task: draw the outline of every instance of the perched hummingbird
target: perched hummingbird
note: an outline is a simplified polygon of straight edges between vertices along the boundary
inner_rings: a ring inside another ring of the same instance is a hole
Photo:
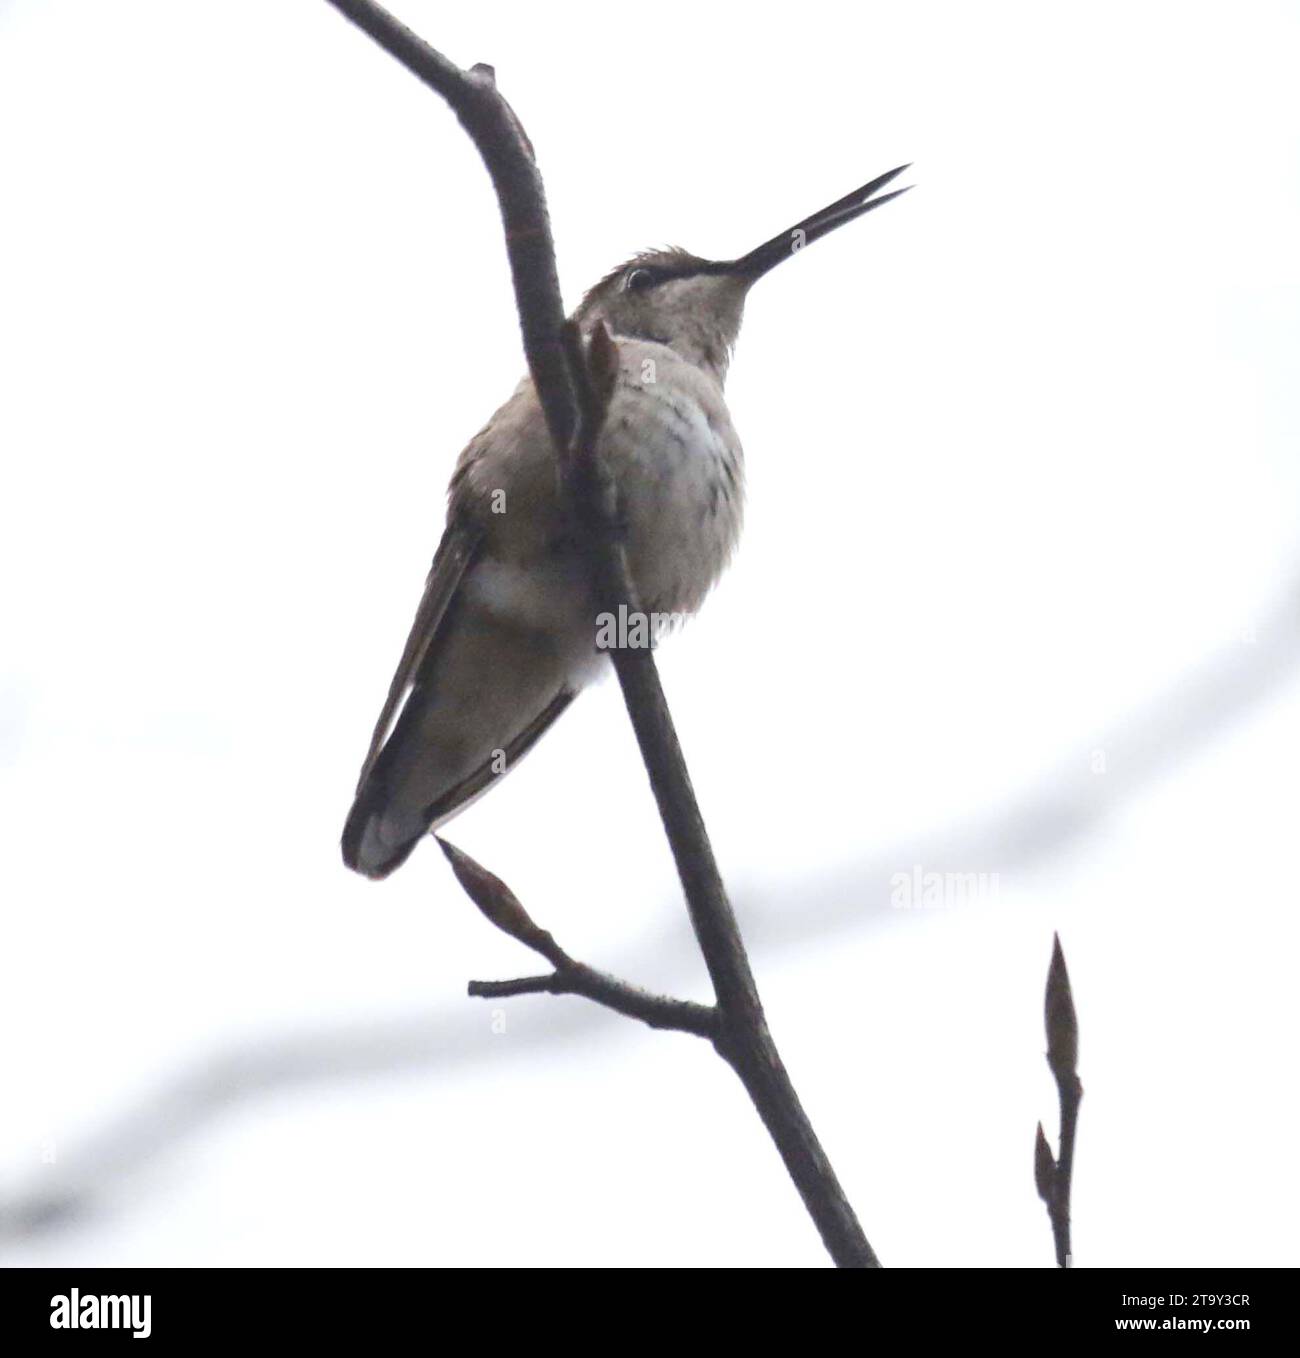
[[[346,865],[372,878],[383,878],[404,862],[420,838],[461,810],[518,762],[604,664],[586,559],[571,536],[552,445],[532,381],[527,377],[461,454],[449,487],[447,524],[369,749],[341,841]],[[614,486],[632,581],[646,614],[681,616],[697,610],[737,544],[742,519],[743,455],[722,392],[747,293],[756,280],[807,244],[905,192],[877,193],[908,167],[901,165],[735,260],[710,262],[678,249],[641,253],[607,275],[587,293],[574,316],[585,336],[602,321],[616,342],[620,366],[597,451]]]

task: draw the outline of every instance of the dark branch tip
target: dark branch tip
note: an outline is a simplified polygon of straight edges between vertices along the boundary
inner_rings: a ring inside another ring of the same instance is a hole
[[[1048,974],[1045,996],[1045,1020],[1048,1062],[1058,1079],[1075,1074],[1077,1068],[1078,1046],[1078,1025],[1069,977],[1059,937],[1054,935],[1053,952]]]

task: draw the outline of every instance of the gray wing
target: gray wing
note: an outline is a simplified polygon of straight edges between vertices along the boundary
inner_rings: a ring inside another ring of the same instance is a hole
[[[476,557],[481,539],[479,531],[464,524],[449,523],[435,555],[418,609],[374,731],[358,780],[358,792],[365,783],[394,725],[402,705],[413,687],[416,677],[464,576]]]
[[[538,486],[554,488],[554,463],[541,412],[527,379],[462,453],[451,483],[448,526],[436,554],[417,613],[372,736],[341,842],[345,864],[375,879],[398,868],[426,832],[485,791],[528,750],[569,704],[574,693],[572,639],[548,624],[491,605],[491,572],[484,573],[488,558],[496,559],[483,486],[511,485],[526,510],[518,527],[543,541],[551,531],[551,508]]]

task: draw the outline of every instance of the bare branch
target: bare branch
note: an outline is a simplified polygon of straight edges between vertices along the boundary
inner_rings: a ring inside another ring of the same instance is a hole
[[[740,1077],[837,1265],[870,1268],[880,1264],[804,1111],[769,1030],[737,922],[715,859],[650,647],[618,647],[611,654],[683,888],[690,916],[717,998],[721,1025],[714,1045]],[[618,358],[604,326],[598,327],[584,353],[576,326],[569,325],[564,338],[575,374],[574,387],[579,397],[579,417],[568,477],[582,540],[587,544],[599,607],[612,613],[638,608],[621,539],[609,527],[613,514],[596,449]]]
[[[642,1021],[652,1028],[683,1032],[714,1041],[718,1027],[717,1010],[712,1006],[650,993],[580,963],[572,963],[548,975],[501,981],[474,981],[469,983],[468,992],[472,997],[495,998],[533,994],[568,995],[581,996],[627,1017]]]
[[[575,331],[566,332],[543,187],[530,144],[516,116],[498,92],[490,67],[461,71],[371,0],[328,0],[450,104],[485,161],[500,203],[527,359],[588,554],[596,597],[611,611],[636,605],[622,546],[614,532],[596,451],[617,357],[614,343],[599,331],[585,349]],[[620,648],[611,653],[718,1004],[715,1046],[743,1081],[834,1261],[840,1266],[877,1266],[878,1262],[801,1105],[768,1030],[751,969],[695,796],[650,648]]]
[[[1078,1025],[1068,973],[1059,936],[1055,936],[1045,995],[1045,1023],[1047,1038],[1047,1060],[1057,1085],[1060,1108],[1060,1155],[1053,1158],[1040,1122],[1035,1142],[1035,1181],[1040,1196],[1046,1204],[1052,1229],[1058,1267],[1069,1268],[1072,1260],[1070,1217],[1073,1161],[1079,1109],[1083,1090],[1077,1071]]]

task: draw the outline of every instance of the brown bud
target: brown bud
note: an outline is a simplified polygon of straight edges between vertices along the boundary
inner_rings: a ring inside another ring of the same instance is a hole
[[[1068,973],[1058,935],[1054,937],[1053,952],[1048,974],[1045,997],[1045,1018],[1048,1063],[1058,1080],[1076,1073],[1078,1053],[1078,1026]]]
[[[1038,1194],[1045,1203],[1051,1204],[1055,1185],[1056,1163],[1040,1122],[1037,1127],[1034,1156],[1034,1166],[1035,1182]]]
[[[607,402],[613,391],[619,370],[619,353],[617,345],[606,323],[600,319],[592,330],[587,355],[593,389],[602,402]]]
[[[543,939],[549,941],[549,937],[535,925],[518,899],[505,883],[466,853],[439,836],[435,837],[462,887],[487,919],[500,930],[530,947],[538,949]]]

